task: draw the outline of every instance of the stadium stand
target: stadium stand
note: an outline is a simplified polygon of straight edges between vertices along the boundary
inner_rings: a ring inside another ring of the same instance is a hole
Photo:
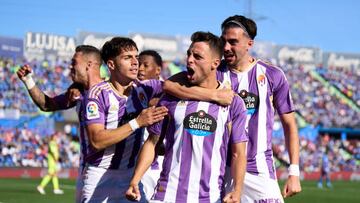
[[[330,136],[318,130],[322,128],[360,129],[359,117],[360,95],[360,70],[355,68],[333,67],[326,67],[314,64],[304,66],[303,64],[290,62],[280,63],[274,58],[272,62],[279,63],[283,69],[291,85],[292,96],[297,110],[298,120],[302,120],[305,126],[299,131],[301,139],[300,164],[302,171],[309,172],[319,171],[321,150],[326,147],[330,149],[329,153],[330,167],[332,172],[345,171],[360,172],[360,138],[350,139]],[[0,167],[46,167],[46,147],[47,137],[53,133],[60,134],[61,168],[67,168],[78,167],[79,157],[79,145],[74,136],[76,133],[65,133],[63,129],[55,128],[55,122],[64,120],[61,113],[45,115],[33,103],[21,81],[16,77],[16,72],[20,65],[28,63],[33,67],[38,86],[50,96],[62,93],[71,83],[68,66],[70,61],[59,60],[54,62],[46,60],[31,61],[0,58],[0,110],[17,110],[21,113],[18,119],[0,118]],[[288,161],[282,134],[274,135],[274,154],[278,158],[277,167],[284,167]],[[182,60],[166,61],[161,76],[166,79],[173,74],[185,69],[186,66]]]

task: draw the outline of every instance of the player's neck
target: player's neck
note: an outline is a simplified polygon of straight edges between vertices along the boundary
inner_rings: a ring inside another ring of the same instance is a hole
[[[89,89],[99,83],[103,81],[100,77],[92,78],[90,76],[86,89]]]
[[[131,87],[133,83],[133,81],[123,82],[124,83],[117,82],[120,80],[115,80],[115,79],[111,77],[110,80],[110,81],[117,92],[118,94],[122,95],[126,95],[129,89],[131,89]]]
[[[202,87],[208,89],[217,89],[219,85],[218,80],[217,82],[216,77],[209,77],[207,78],[198,85],[200,87]]]
[[[251,69],[252,68],[254,63],[255,63],[256,59],[249,55],[245,57],[244,58],[244,59],[239,62],[236,67],[235,67],[231,69],[238,71],[239,72],[245,72]]]

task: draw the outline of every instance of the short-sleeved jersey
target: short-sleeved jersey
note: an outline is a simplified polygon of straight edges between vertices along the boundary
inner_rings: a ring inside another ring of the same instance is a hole
[[[165,146],[165,153],[162,170],[159,181],[152,199],[167,202],[215,202],[220,200],[223,180],[229,143],[237,143],[247,141],[247,137],[245,131],[246,109],[244,104],[240,97],[235,97],[231,105],[227,107],[224,107],[214,103],[195,101],[183,101],[171,96],[166,95],[160,100],[159,105],[167,107],[169,111],[169,116],[166,120],[153,125],[148,128],[149,134],[160,135],[161,130],[166,141]],[[166,126],[162,125],[167,122]]]
[[[79,123],[79,133],[80,153],[80,159],[79,166],[81,170],[84,166],[85,162],[84,161],[84,157],[86,157],[88,142],[89,144],[88,139],[86,135],[85,123],[85,119],[84,115],[85,111],[85,98],[87,97],[88,91],[84,89],[81,85],[74,83],[67,89],[76,88],[79,90],[81,94],[79,99],[72,105],[68,106],[68,99],[65,93],[57,96],[54,98],[57,105],[58,104],[58,109],[68,109],[73,108],[75,105]]]
[[[148,80],[146,81],[135,81],[132,86],[129,96],[119,95],[113,86],[109,81],[102,82],[91,88],[85,103],[86,103],[85,121],[86,125],[95,124],[93,123],[103,124],[105,129],[114,129],[129,122],[132,119],[137,117],[143,109],[148,107],[148,103],[149,99],[160,94],[162,91],[162,82],[157,80]],[[87,148],[88,150],[85,162],[90,165],[108,169],[112,169],[127,170],[135,166],[135,162],[143,140],[143,133],[144,129],[140,128],[133,132],[129,137],[118,143],[101,150],[95,150],[90,144]]]
[[[247,109],[247,131],[249,139],[247,147],[247,172],[255,175],[259,175],[276,179],[274,163],[273,158],[272,143],[271,143],[275,112],[282,114],[294,111],[294,108],[291,97],[288,82],[282,70],[279,68],[258,60],[252,64],[252,68],[246,72],[238,72],[228,69],[225,63],[222,63],[217,72],[217,79],[222,82],[224,86],[231,87],[243,100]]]

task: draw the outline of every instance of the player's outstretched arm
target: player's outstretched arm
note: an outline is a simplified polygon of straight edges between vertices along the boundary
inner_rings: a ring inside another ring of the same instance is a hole
[[[43,111],[48,111],[46,112],[70,108],[74,106],[76,98],[80,96],[80,92],[75,90],[76,89],[69,89],[68,92],[67,97],[60,95],[56,97],[50,97],[43,92],[39,88],[36,84],[32,77],[32,68],[28,65],[24,65],[17,71],[17,75],[19,78],[25,85],[34,103]],[[63,99],[59,99],[58,97],[63,97]]]
[[[300,177],[299,179],[300,174],[299,165],[299,140],[296,122],[295,119],[294,112],[290,112],[292,113],[288,113],[280,115],[280,117],[284,130],[285,137],[286,147],[288,151],[290,160],[289,174],[288,179],[285,184],[282,193],[284,198],[292,196],[300,192],[301,192]]]
[[[90,142],[90,143],[95,149],[100,150],[110,146],[119,142],[123,140],[129,136],[134,131],[139,128],[148,126],[158,122],[164,119],[168,112],[168,108],[162,106],[160,107],[150,107],[142,111],[138,117],[119,127],[115,129],[105,129],[103,124],[96,123],[87,125],[86,127]]]
[[[126,198],[132,201],[138,201],[142,198],[141,197],[138,185],[142,177],[147,170],[149,168],[155,157],[155,147],[158,141],[160,136],[152,134],[150,134],[148,138],[142,147],[138,158],[134,173],[129,185],[129,187],[126,193]]]
[[[203,88],[198,86],[191,86],[187,80],[186,72],[181,72],[171,77],[164,82],[163,88],[164,92],[179,98],[186,100],[192,100],[211,101],[219,103],[221,105],[230,105],[234,96],[234,92],[229,89],[218,89],[216,90]]]

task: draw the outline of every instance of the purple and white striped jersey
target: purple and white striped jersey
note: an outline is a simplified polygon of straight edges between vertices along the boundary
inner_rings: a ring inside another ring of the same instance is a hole
[[[84,157],[86,157],[87,150],[86,149],[88,143],[88,139],[86,135],[85,123],[85,119],[84,115],[85,111],[85,99],[87,96],[88,91],[86,90],[80,89],[81,93],[80,98],[77,100],[75,105],[79,123],[79,130],[80,136],[79,134],[80,151],[79,172],[81,172],[85,164],[84,159]],[[68,102],[68,99],[65,93],[60,95],[59,95],[54,98],[57,104],[60,104],[59,109],[68,109],[74,107],[72,106],[67,106]],[[69,87],[70,88],[75,84]]]
[[[215,103],[195,101],[183,101],[172,96],[166,95],[160,100],[159,105],[167,107],[169,111],[168,120],[163,121],[153,125],[148,128],[150,134],[160,135],[161,132],[166,140],[165,147],[165,153],[162,171],[152,199],[167,202],[215,202],[220,200],[224,176],[229,143],[237,143],[247,141],[247,137],[245,132],[246,110],[244,103],[239,97],[235,97],[231,105],[227,107],[223,107]],[[168,125],[163,126],[164,122]]]
[[[128,122],[132,119],[137,117],[143,109],[148,107],[149,99],[162,93],[162,82],[157,80],[149,80],[145,81],[135,81],[129,96],[119,95],[113,86],[109,81],[102,82],[93,87],[89,92],[86,102],[86,106],[85,121],[86,125],[96,123],[103,124],[106,129],[114,129]],[[124,140],[105,149],[96,151],[89,143],[87,155],[85,159],[86,163],[93,166],[109,169],[127,170],[134,167],[143,139],[143,134],[144,128],[139,128]]]
[[[248,134],[249,140],[247,147],[247,172],[253,174],[273,178],[271,179],[276,179],[273,157],[272,144],[271,142],[275,111],[276,111],[280,114],[288,113],[294,111],[294,107],[290,94],[289,85],[284,73],[280,68],[270,65],[259,60],[257,60],[251,65],[252,67],[248,72],[238,72],[227,69],[225,62],[218,68],[217,75],[217,79],[222,82],[224,86],[231,87],[244,100],[247,110],[247,126],[246,130]]]

